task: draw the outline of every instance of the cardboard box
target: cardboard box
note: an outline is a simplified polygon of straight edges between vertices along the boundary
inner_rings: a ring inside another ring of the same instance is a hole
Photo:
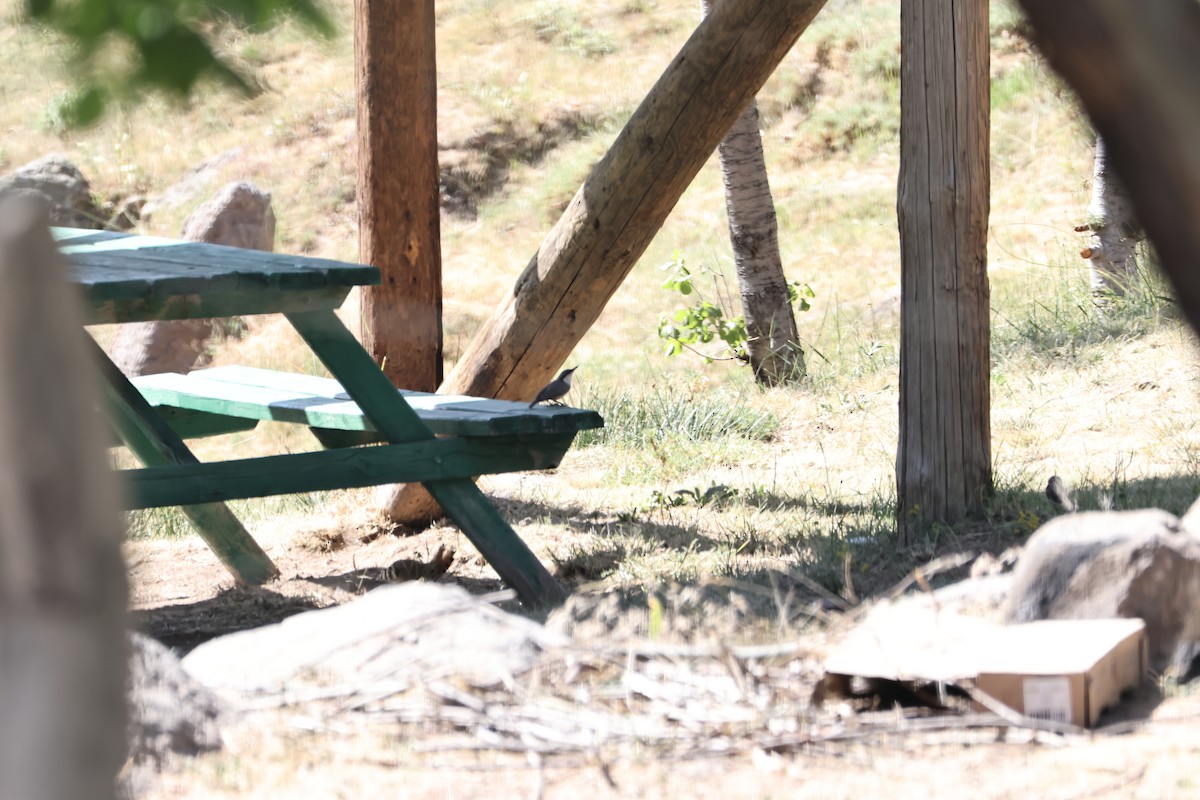
[[[1148,670],[1148,655],[1143,621],[1139,619],[1044,621],[1004,627],[998,646],[981,657],[975,682],[978,689],[1007,706],[1031,718],[1066,723],[1081,727],[1094,727],[1102,710],[1116,704],[1124,691],[1136,687]]]
[[[853,677],[928,683],[937,682],[973,686],[1012,709],[1035,719],[1051,720],[1083,727],[1095,726],[1101,710],[1117,702],[1123,691],[1136,687],[1147,672],[1148,655],[1143,622],[1139,619],[1059,620],[1012,625],[946,612],[926,603],[903,602],[877,608],[826,657],[825,671],[844,686]]]

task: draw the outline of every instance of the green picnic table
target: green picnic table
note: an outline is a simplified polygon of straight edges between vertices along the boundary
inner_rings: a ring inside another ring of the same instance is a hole
[[[279,575],[276,567],[222,500],[402,482],[420,482],[525,604],[548,605],[562,601],[563,590],[471,479],[479,475],[556,467],[578,431],[604,425],[596,412],[564,408],[528,408],[526,403],[397,391],[335,312],[353,287],[380,283],[380,271],[371,266],[136,235],[58,228],[53,232],[85,297],[88,324],[283,313],[334,378],[234,367],[128,379],[96,344],[115,432],[145,467],[123,471],[130,487],[128,508],[179,505],[220,560],[241,583],[258,584]],[[265,418],[309,426],[325,450],[200,464],[184,442],[187,437],[246,430]]]

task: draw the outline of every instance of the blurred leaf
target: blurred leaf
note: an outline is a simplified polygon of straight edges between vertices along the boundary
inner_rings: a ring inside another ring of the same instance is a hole
[[[98,121],[113,96],[136,101],[146,89],[181,97],[189,97],[204,78],[215,81],[249,96],[260,90],[255,79],[239,70],[213,47],[215,24],[227,20],[245,28],[266,29],[292,16],[317,35],[331,36],[336,32],[330,17],[312,0],[23,0],[26,22],[43,26],[61,35],[72,55],[71,70],[79,90],[58,108],[58,116],[66,125],[81,126]],[[112,63],[126,63],[125,67],[113,70]],[[131,54],[133,58],[110,57],[114,54]]]

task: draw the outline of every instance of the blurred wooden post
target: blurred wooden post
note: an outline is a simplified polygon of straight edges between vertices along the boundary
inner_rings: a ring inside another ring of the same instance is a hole
[[[0,205],[0,340],[0,510],[0,797],[27,800],[111,799],[115,796],[114,780],[125,754],[124,682],[126,666],[123,623],[127,588],[120,546],[122,536],[115,479],[106,458],[106,433],[95,410],[100,406],[94,365],[86,355],[79,299],[66,282],[62,262],[48,229],[44,211],[17,199]]]
[[[987,0],[907,0],[901,4],[901,109],[899,193],[897,203],[901,248],[900,428],[897,461],[897,513],[902,542],[921,524],[933,521],[952,523],[979,509],[992,484],[990,449],[990,317],[987,266],[987,230],[989,207],[989,37]]]
[[[1035,40],[1052,67],[1072,86],[1106,146],[1107,154],[1120,177],[1163,268],[1193,329],[1200,331],[1200,271],[1195,265],[1200,245],[1200,93],[1200,6],[1193,0],[1165,0],[1144,4],[1123,3],[1118,0],[1057,0],[1045,3],[1020,0],[1034,31]]]
[[[359,260],[382,269],[382,285],[362,290],[362,342],[395,385],[412,390],[434,391],[442,380],[442,305],[436,107],[435,16],[433,0],[355,0],[355,68],[357,85]]]

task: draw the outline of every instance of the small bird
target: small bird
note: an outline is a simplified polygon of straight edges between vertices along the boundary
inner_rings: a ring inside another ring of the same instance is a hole
[[[1076,505],[1069,490],[1059,476],[1055,475],[1049,479],[1045,492],[1046,496],[1053,504],[1068,513],[1076,511]]]
[[[558,400],[568,394],[571,388],[572,374],[578,367],[564,370],[552,381],[539,391],[534,401],[529,404],[529,408],[533,408],[538,403]]]

